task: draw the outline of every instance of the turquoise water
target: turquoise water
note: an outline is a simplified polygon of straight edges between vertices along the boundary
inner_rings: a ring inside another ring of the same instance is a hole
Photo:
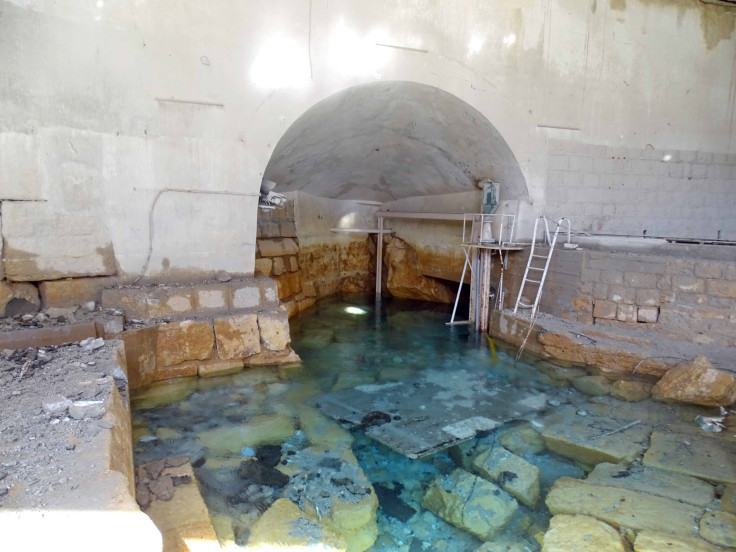
[[[393,300],[378,305],[363,296],[324,299],[291,324],[292,346],[302,358],[302,367],[250,369],[236,375],[205,380],[193,378],[154,386],[134,396],[136,437],[143,435],[134,448],[136,465],[172,455],[185,454],[191,458],[210,513],[232,522],[237,543],[247,542],[248,527],[282,492],[261,484],[245,487],[237,472],[243,457],[236,451],[204,447],[202,435],[268,418],[271,437],[283,450],[304,448],[307,443],[302,431],[279,433],[279,420],[299,420],[302,410],[322,393],[368,384],[402,380],[428,369],[451,372],[466,370],[473,385],[482,380],[536,388],[546,391],[551,398],[574,391],[546,386],[538,377],[539,371],[529,362],[517,362],[505,350],[499,350],[495,359],[485,338],[469,331],[468,326],[446,326],[450,316],[450,306]],[[448,450],[420,460],[411,460],[371,440],[360,431],[354,431],[352,449],[369,481],[394,489],[399,497],[418,512],[402,523],[379,508],[377,516],[379,536],[371,551],[393,551],[446,550],[455,552],[475,550],[483,543],[468,533],[450,525],[420,506],[430,481],[456,468]],[[520,545],[519,550],[539,551],[535,535],[545,530],[549,517],[542,501],[534,510],[521,506],[513,521],[494,542]],[[524,458],[541,469],[542,496],[558,476],[581,477],[582,471],[572,463],[553,454],[528,454]],[[511,423],[482,438],[491,444]]]

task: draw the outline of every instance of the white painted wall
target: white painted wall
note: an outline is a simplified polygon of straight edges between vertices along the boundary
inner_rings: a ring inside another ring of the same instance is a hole
[[[503,136],[520,165],[536,212],[559,200],[549,182],[550,138],[573,145],[736,154],[733,114],[735,53],[733,12],[694,0],[512,0],[429,3],[418,0],[293,0],[184,2],[180,0],[111,0],[60,2],[49,0],[0,0],[0,200],[42,200],[48,204],[38,212],[95,220],[103,235],[83,243],[112,243],[119,271],[131,279],[143,270],[149,250],[149,214],[156,195],[165,188],[255,195],[274,147],[292,123],[315,103],[352,85],[387,80],[412,81],[441,88],[477,109]],[[221,269],[245,273],[253,271],[256,209],[256,197],[168,192],[160,196],[153,214],[154,236],[148,276],[188,278]],[[67,254],[89,260],[81,272],[101,266],[90,248]],[[725,178],[724,199],[734,204],[734,179]],[[44,247],[25,244],[26,254],[44,256]],[[20,233],[3,222],[3,232]],[[53,216],[38,227],[54,225]]]

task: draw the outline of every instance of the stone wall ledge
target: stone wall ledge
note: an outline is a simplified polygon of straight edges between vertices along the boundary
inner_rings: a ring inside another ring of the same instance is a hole
[[[643,329],[639,326],[630,330],[622,328],[587,324],[576,321],[563,319],[544,313],[539,313],[529,334],[530,319],[527,311],[515,313],[511,310],[492,311],[490,335],[519,348],[529,333],[524,349],[526,354],[546,359],[561,365],[586,367],[589,372],[603,376],[609,380],[629,380],[653,383],[661,379],[664,374],[684,362],[689,362],[701,355],[705,356],[715,368],[732,366],[733,349],[723,346],[698,344],[693,342],[667,338],[658,332]]]

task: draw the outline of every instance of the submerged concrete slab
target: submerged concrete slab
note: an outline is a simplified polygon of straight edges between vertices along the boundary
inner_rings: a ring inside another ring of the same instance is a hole
[[[319,407],[324,413],[340,422],[363,428],[368,436],[410,458],[414,459],[471,439],[479,433],[492,430],[511,420],[521,418],[546,407],[546,395],[537,391],[493,382],[484,377],[463,370],[450,373],[436,370],[428,370],[418,377],[399,382],[360,386],[323,395],[317,401]]]

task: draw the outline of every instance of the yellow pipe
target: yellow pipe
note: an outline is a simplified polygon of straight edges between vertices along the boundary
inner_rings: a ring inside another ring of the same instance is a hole
[[[497,363],[498,362],[497,355],[494,342],[490,335],[487,332],[485,335],[486,337],[491,350],[493,363]]]

